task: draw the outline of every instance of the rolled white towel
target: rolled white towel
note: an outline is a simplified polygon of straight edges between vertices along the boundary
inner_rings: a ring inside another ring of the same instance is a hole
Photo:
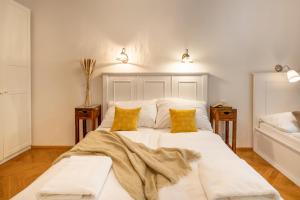
[[[112,165],[112,161],[110,157],[102,156],[73,156],[69,158],[66,158],[65,163],[66,163],[57,174],[50,179],[41,189],[37,195],[38,200],[95,200],[100,193],[105,182]]]

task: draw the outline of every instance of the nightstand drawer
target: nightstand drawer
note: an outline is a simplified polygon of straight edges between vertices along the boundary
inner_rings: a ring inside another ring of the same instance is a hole
[[[226,109],[222,110],[221,110],[216,113],[217,117],[222,120],[231,120],[235,119],[235,114],[234,110],[230,109],[226,110]]]
[[[90,118],[92,116],[92,112],[91,111],[81,110],[80,110],[77,112],[78,116],[78,117],[83,118]]]

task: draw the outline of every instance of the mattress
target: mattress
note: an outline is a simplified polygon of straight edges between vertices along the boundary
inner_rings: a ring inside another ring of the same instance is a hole
[[[178,183],[174,185],[162,188],[159,192],[159,200],[191,200],[195,199],[200,200],[207,200],[207,197],[200,179],[200,172],[198,167],[201,162],[207,161],[211,162],[215,161],[219,161],[223,159],[229,161],[234,161],[240,159],[227,146],[219,136],[209,131],[200,131],[193,133],[183,133],[171,134],[168,129],[156,129],[142,128],[135,132],[129,132],[123,131],[118,133],[126,136],[134,141],[143,143],[150,148],[165,147],[175,147],[184,148],[200,152],[202,158],[198,161],[191,163],[192,171],[186,176],[180,179]],[[11,199],[16,200],[35,200],[37,193],[50,178],[57,174],[64,164],[64,162],[60,161],[54,165],[38,178],[29,186]],[[111,169],[104,186],[97,200],[110,200],[114,199],[133,200],[118,182]],[[247,198],[250,199],[270,199],[268,198]]]
[[[259,126],[257,129],[260,133],[264,134],[282,144],[300,153],[300,133],[291,133],[283,131],[273,126],[263,122],[260,122]]]

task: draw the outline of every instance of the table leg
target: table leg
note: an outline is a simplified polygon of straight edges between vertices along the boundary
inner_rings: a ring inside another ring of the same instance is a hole
[[[99,113],[98,118],[97,126],[98,124],[98,127],[101,123],[101,113]]]
[[[75,116],[75,144],[79,142],[79,120],[77,116]]]
[[[86,124],[86,120],[84,119],[82,120],[83,126],[83,136],[84,138],[87,132]]]
[[[218,134],[219,134],[219,121],[217,120],[215,120],[215,133]]]
[[[92,118],[92,130],[93,132],[96,128],[96,122],[95,124],[96,120],[95,118]]]
[[[225,124],[225,142],[228,146],[229,144],[229,121],[226,121]]]
[[[233,121],[233,125],[232,140],[232,149],[236,154],[236,128],[237,130],[236,120]]]

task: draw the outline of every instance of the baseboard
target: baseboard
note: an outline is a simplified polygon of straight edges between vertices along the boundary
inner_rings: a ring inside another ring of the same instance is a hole
[[[16,157],[22,153],[30,149],[32,147],[28,146],[19,151],[7,157],[1,161],[0,160],[0,165]]]
[[[241,147],[237,148],[237,151],[253,151],[253,148],[251,147]]]
[[[74,146],[42,146],[32,145],[31,148],[34,149],[69,149],[73,147]]]

